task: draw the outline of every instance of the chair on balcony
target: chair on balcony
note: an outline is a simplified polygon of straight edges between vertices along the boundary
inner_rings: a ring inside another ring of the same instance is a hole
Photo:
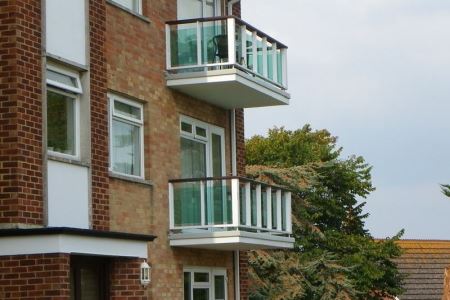
[[[228,60],[228,36],[223,34],[219,35],[217,35],[213,37],[212,42],[213,40],[214,49],[214,53],[219,62],[223,62],[227,60]]]

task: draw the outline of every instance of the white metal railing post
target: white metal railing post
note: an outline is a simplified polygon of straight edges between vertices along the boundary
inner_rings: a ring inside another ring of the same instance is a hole
[[[287,70],[288,66],[287,61],[287,50],[288,49],[285,48],[281,49],[282,65],[282,84],[287,90],[288,86],[288,81]]]
[[[166,24],[165,26],[166,32],[166,66],[167,70],[170,70],[171,68],[171,48],[170,29],[170,25]]]
[[[245,198],[246,212],[245,225],[250,226],[251,226],[251,189],[251,185],[248,181],[245,185]]]
[[[196,28],[197,46],[197,65],[201,65],[202,63],[202,47],[201,32],[201,28],[200,24],[201,24],[198,20],[196,23]]]
[[[169,183],[169,222],[169,229],[172,230],[175,228],[174,219],[174,190],[173,183]]]
[[[228,49],[228,63],[233,66],[236,62],[236,54],[235,47],[236,49],[235,42],[235,19],[233,18],[228,18],[227,21],[227,29]]]
[[[243,64],[246,68],[248,67],[247,60],[247,30],[245,25],[243,25],[239,28],[241,28],[241,59],[240,57],[238,63]]]
[[[252,33],[252,58],[253,68],[253,72],[257,73],[257,34],[254,30]]]
[[[239,179],[235,178],[231,180],[231,185],[232,205],[232,220],[233,226],[237,228],[239,227],[240,219],[240,213],[239,192]]]
[[[267,39],[268,38],[264,37],[262,39],[262,50],[263,74],[264,78],[268,78],[268,70],[267,53]]]
[[[278,76],[278,72],[277,55],[277,45],[274,41],[274,43],[272,43],[272,59],[273,69],[272,67],[273,73],[273,81],[275,81],[276,83]]]
[[[262,208],[261,201],[262,203],[261,185],[259,184],[257,184],[256,189],[256,207],[257,213],[256,211],[257,219],[257,227],[260,228],[262,227],[262,213],[261,206]]]
[[[288,233],[292,233],[292,212],[291,203],[292,205],[291,196],[292,198],[291,192],[285,192],[285,198],[286,204],[285,202],[286,212],[286,230]]]
[[[206,209],[205,202],[205,183],[202,179],[200,182],[200,198],[201,204],[200,202],[201,220],[201,226],[202,226],[206,225],[205,216],[206,211],[204,210]]]
[[[278,189],[276,192],[277,210],[277,230],[282,231],[282,206],[281,208],[282,194],[281,196],[282,191]]]
[[[271,187],[267,187],[266,191],[267,207],[267,227],[270,231],[272,228],[272,200],[271,195],[272,197],[272,191]]]

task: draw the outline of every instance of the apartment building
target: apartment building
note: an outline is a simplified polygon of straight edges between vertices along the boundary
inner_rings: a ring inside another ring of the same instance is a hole
[[[287,81],[287,46],[240,19],[240,2],[234,0],[1,0],[0,5],[0,299],[216,299],[248,299],[247,250],[264,248],[283,249],[294,247],[291,232],[291,195],[287,190],[245,178],[244,143],[244,109],[288,104]]]

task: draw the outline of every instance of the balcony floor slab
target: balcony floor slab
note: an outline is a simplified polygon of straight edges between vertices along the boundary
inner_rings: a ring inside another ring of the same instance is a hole
[[[169,234],[170,245],[174,247],[180,247],[197,248],[215,250],[221,250],[225,251],[232,250],[245,250],[268,249],[292,249],[294,246],[295,239],[290,237],[280,236],[263,233],[258,233],[242,231],[226,231],[222,232],[185,233]]]
[[[290,97],[288,93],[272,84],[251,74],[236,68],[229,69],[180,73],[175,74],[167,73],[166,77],[167,81],[167,86],[183,93],[212,104],[227,109],[260,107],[280,105],[288,105]]]

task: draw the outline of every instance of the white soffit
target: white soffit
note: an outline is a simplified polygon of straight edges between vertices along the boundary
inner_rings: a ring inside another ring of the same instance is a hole
[[[284,105],[289,105],[290,95],[271,84],[244,72],[236,69],[229,69],[225,70],[219,70],[203,72],[196,72],[183,74],[167,74],[167,86],[176,90],[220,107],[228,109],[237,108],[245,108]]]

